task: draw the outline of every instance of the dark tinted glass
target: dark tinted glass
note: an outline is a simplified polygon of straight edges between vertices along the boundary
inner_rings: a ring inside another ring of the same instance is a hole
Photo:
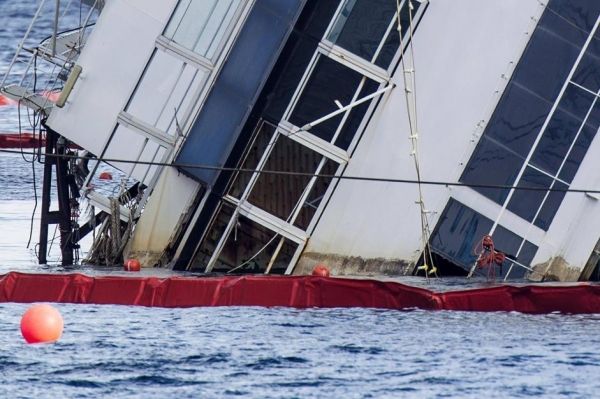
[[[290,122],[299,127],[303,126],[337,110],[336,100],[345,105],[350,103],[363,77],[357,72],[325,56],[321,56],[318,61],[290,117]],[[342,115],[339,115],[313,127],[309,132],[329,142],[333,137],[338,126],[342,119]]]
[[[309,1],[304,8],[294,29],[291,34],[271,75],[275,80],[271,83],[273,88],[268,97],[264,113],[265,117],[273,121],[280,121],[307,67],[333,16],[339,5],[340,0],[320,0],[316,1]]]
[[[260,273],[265,271],[274,252],[279,242],[280,236],[270,230],[243,216],[238,216],[236,225],[229,235],[216,263],[213,270],[219,272],[226,272],[235,268],[237,273]]]
[[[213,254],[215,249],[223,234],[234,212],[234,210],[232,206],[226,203],[221,203],[219,210],[200,246],[190,267],[195,270],[204,270]]]
[[[316,181],[294,224],[296,226],[304,230],[307,229],[324,197],[329,186],[333,180],[333,178],[325,177],[319,177]],[[334,175],[340,165],[333,161],[328,159],[326,162],[319,175]]]
[[[488,234],[493,224],[491,220],[476,212],[451,198],[442,214],[430,240],[431,246],[434,252],[460,266],[469,270],[476,260],[476,256],[473,251],[477,243],[481,240],[484,235]]]
[[[585,87],[594,92],[598,92],[600,89],[600,35],[596,33],[590,43],[572,79],[575,82]]]
[[[520,246],[523,241],[523,238],[500,225],[495,230],[492,236],[494,242],[495,250],[503,252],[508,258],[518,260],[516,255]],[[510,278],[519,278],[523,276],[526,271],[525,269],[515,265],[510,273]],[[505,276],[508,272],[511,264],[510,260],[506,260],[498,272],[498,276]]]
[[[595,136],[598,129],[597,128],[586,125],[581,132],[572,149],[559,175],[560,179],[570,183],[575,176],[580,165],[584,158],[591,143]]]
[[[526,158],[552,107],[551,103],[544,100],[519,85],[512,83],[506,90],[487,127],[484,134],[488,135],[509,148],[516,153]]]
[[[534,223],[537,226],[544,230],[548,230],[554,217],[560,206],[567,192],[554,191],[550,191],[539,214]],[[553,187],[554,188],[564,190],[569,187],[561,182],[555,181]]]
[[[585,41],[587,35],[568,22],[550,11],[546,11],[532,37],[513,75],[513,80],[550,102],[554,102],[580,52],[581,47]]]
[[[408,2],[405,2],[402,7],[400,17],[401,29],[400,34],[395,26],[387,36],[385,43],[376,59],[375,64],[384,69],[388,69],[400,46],[400,37],[404,38],[409,31],[410,25],[410,10]],[[413,18],[421,5],[417,4],[414,8],[413,13]],[[417,22],[413,20],[413,24]],[[413,30],[416,26],[413,25]]]
[[[534,152],[531,162],[534,165],[552,175],[556,175],[578,131],[582,124],[582,122],[572,117],[568,114],[560,110],[556,110],[543,135]]]
[[[385,34],[397,10],[397,5],[396,0],[354,0],[347,1],[340,16],[336,22],[332,31],[329,36],[330,41],[351,52],[369,61],[372,60],[380,44],[384,39]]]
[[[298,247],[299,246],[295,243],[283,238],[278,238],[279,251],[277,255],[273,262],[270,266],[270,274],[284,274],[294,255]]]
[[[508,205],[508,210],[529,221],[533,220],[546,194],[545,190],[520,190],[516,189]],[[520,187],[546,189],[550,188],[553,179],[530,167],[527,167],[517,186]]]
[[[484,137],[482,137],[461,177],[460,181],[468,184],[493,185],[513,185],[521,167],[523,160],[495,142]],[[492,188],[473,187],[473,189],[502,205],[508,194],[509,190]]]
[[[552,12],[558,14],[569,23],[575,25],[580,29],[586,32],[591,32],[593,28],[600,11],[600,3],[596,0],[551,0],[548,4],[546,14]]]
[[[335,142],[335,145],[345,150],[348,150],[369,107],[373,101],[377,101],[378,97],[373,100],[368,101],[355,107],[351,110],[347,119]],[[369,79],[365,78],[365,84],[359,93],[358,100],[377,91],[379,84],[376,82]]]

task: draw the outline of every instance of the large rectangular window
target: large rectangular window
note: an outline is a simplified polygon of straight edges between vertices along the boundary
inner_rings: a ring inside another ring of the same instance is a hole
[[[493,226],[493,221],[452,198],[451,198],[446,206],[434,231],[431,236],[430,241],[433,252],[449,260],[468,271],[477,261],[477,247],[483,237],[489,233]],[[502,226],[497,226],[492,236],[496,250],[504,253],[509,258],[504,262],[500,275],[505,276],[510,272],[509,278],[520,278],[525,274],[526,269],[516,265],[510,261],[516,261],[522,265],[529,266],[533,259],[537,250],[536,246],[520,237]]]
[[[173,16],[166,29],[164,36],[173,41],[207,59],[212,60],[215,56],[223,38],[242,0],[181,0]]]
[[[564,192],[551,191],[552,188],[566,189],[574,177],[598,129],[599,113],[597,105],[600,78],[595,75],[600,71],[600,49],[598,33],[593,31],[600,11],[600,2],[589,0],[570,1],[550,0],[511,79],[461,177],[461,182],[475,185],[487,183],[518,187],[507,202],[511,189],[497,190],[473,187],[477,191],[540,228],[547,230],[564,197]],[[541,191],[519,189],[527,187],[537,188]]]

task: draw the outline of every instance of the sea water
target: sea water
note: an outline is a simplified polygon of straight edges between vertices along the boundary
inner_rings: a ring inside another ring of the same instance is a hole
[[[64,336],[57,344],[27,346],[19,334],[19,321],[28,304],[0,304],[0,398],[217,398],[224,397],[291,398],[319,397],[326,398],[434,398],[445,397],[468,398],[551,397],[589,398],[599,396],[600,347],[600,315],[526,315],[515,313],[481,313],[377,310],[369,309],[206,308],[172,309],[57,304],[65,320]],[[27,162],[31,157],[12,154],[0,154],[0,274],[13,270],[33,272],[68,272],[56,264],[38,267],[36,259],[39,208],[34,214],[36,193],[34,189],[32,167],[36,172],[39,193],[40,165]],[[23,34],[37,2],[0,0],[0,75],[6,70],[16,44]],[[0,133],[17,131],[15,108],[0,107]],[[58,247],[55,242],[50,254],[51,261],[58,261]],[[448,283],[432,282],[432,289],[446,289]],[[34,31],[35,36],[43,37],[46,32]],[[26,248],[31,233],[33,242]],[[150,269],[143,274],[159,273]],[[47,27],[51,20],[44,16]],[[96,268],[86,272],[99,273]],[[408,280],[423,285],[422,281]]]

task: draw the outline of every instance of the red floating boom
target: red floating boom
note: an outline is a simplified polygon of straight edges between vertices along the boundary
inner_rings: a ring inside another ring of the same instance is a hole
[[[393,282],[306,276],[176,277],[166,278],[92,277],[80,274],[28,274],[12,272],[0,277],[0,302],[17,302],[22,303],[43,302],[132,305],[162,307],[252,306],[310,308],[359,307],[397,309],[410,309],[472,311],[515,311],[527,313],[600,313],[600,285],[580,284],[564,286],[498,286],[486,288],[438,293]]]
[[[31,133],[24,133],[20,134],[16,133],[0,133],[0,148],[9,149],[16,149],[20,148],[27,149],[36,148],[45,146],[45,139],[43,138],[41,139],[37,136]]]

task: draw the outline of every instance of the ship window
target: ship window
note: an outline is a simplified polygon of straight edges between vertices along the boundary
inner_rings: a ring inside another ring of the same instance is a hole
[[[476,256],[473,250],[478,242],[484,235],[488,234],[493,225],[492,221],[451,198],[442,214],[436,227],[431,236],[430,241],[433,251],[447,259],[468,270],[476,260]]]
[[[251,180],[253,173],[251,172],[246,172],[246,170],[251,171],[257,170],[260,161],[264,153],[268,150],[269,144],[276,129],[276,127],[267,123],[262,123],[249,147],[245,150],[246,155],[239,168],[245,170],[239,172],[238,172],[234,178],[228,194],[239,200]]]
[[[213,221],[196,254],[193,262],[191,268],[194,269],[204,270],[208,264],[234,212],[234,207],[226,203],[222,202],[217,213],[217,215]]]
[[[330,41],[366,60],[372,61],[381,43],[384,39],[390,25],[397,11],[397,0],[347,0],[344,5],[328,37]],[[393,29],[397,35],[397,30]]]
[[[298,248],[298,244],[295,243],[280,237],[278,245],[279,246],[278,250],[274,256],[275,257],[270,260],[270,264],[266,267],[268,267],[269,274],[284,274],[286,270],[293,258]]]
[[[239,215],[235,221],[232,229],[228,236],[215,264],[213,270],[217,272],[228,272],[235,268],[237,273],[258,273],[265,272],[270,261],[279,243],[281,236],[274,232],[242,215]]]
[[[172,18],[167,27],[165,32],[165,36],[184,47],[195,52],[205,58],[210,59],[214,57],[229,26],[242,0],[182,0],[177,7]]]
[[[523,218],[531,222],[534,218],[543,201],[546,194],[546,190],[522,190],[516,189],[508,205],[509,210]],[[552,183],[552,178],[530,167],[527,167],[517,186],[531,188],[546,189],[550,188]]]
[[[598,92],[600,89],[600,34],[596,33],[593,37],[572,79],[575,82],[594,92]]]
[[[550,174],[556,175],[571,145],[580,129],[583,119],[588,111],[594,100],[594,96],[570,84],[568,89],[565,91],[564,95],[545,130],[533,154],[531,163]]]
[[[263,169],[269,171],[280,171],[288,174],[261,173],[252,190],[248,202],[284,220],[288,221],[312,176],[297,174],[314,174],[323,156],[283,135],[279,135]]]
[[[575,143],[560,172],[559,177],[561,180],[571,183],[579,167],[585,156],[590,145],[595,136],[598,129],[597,127],[592,127],[586,124],[580,134]]]
[[[337,110],[336,101],[344,105],[350,104],[353,100],[358,99],[355,95],[363,79],[367,81],[361,94],[362,97],[377,91],[378,84],[365,78],[357,72],[325,56],[320,56],[305,87],[302,92],[289,118],[290,122],[296,126],[301,127],[327,115]],[[309,132],[314,135],[326,141],[330,142],[334,137],[344,119],[344,114],[340,114],[325,121],[313,127]],[[343,143],[349,142],[356,131],[347,130]]]
[[[177,136],[177,125],[181,125],[186,117],[194,95],[203,85],[208,75],[208,71],[200,70],[160,50],[155,50],[154,54],[126,110],[130,114],[144,122],[172,136]],[[166,75],[165,71],[177,71]]]
[[[348,150],[354,138],[356,133],[359,129],[360,125],[364,118],[372,102],[366,102],[351,109],[348,115],[348,117],[343,126],[335,141],[335,145],[345,150]],[[378,83],[370,79],[364,78],[364,85],[361,89],[357,98],[360,99],[376,91],[379,87]]]
[[[411,21],[410,20],[410,8],[407,1],[405,1],[402,6],[400,16],[400,21],[401,31],[399,36],[396,26],[389,32],[385,42],[380,52],[375,61],[375,64],[381,68],[388,69],[400,45],[400,36],[404,38],[409,30]],[[415,10],[413,10],[413,26],[416,22],[414,19]],[[420,7],[419,3],[416,8]]]
[[[294,225],[304,230],[307,230],[329,186],[334,179],[330,177],[318,177],[315,182],[307,199],[304,203],[294,223]],[[327,159],[324,165],[318,174],[320,175],[331,176],[336,174],[339,164],[331,160]]]
[[[600,12],[600,2],[589,0],[574,2],[550,0],[492,117],[461,178],[461,182],[486,184],[483,175],[488,172],[474,170],[493,153],[487,140],[492,138],[495,143],[508,149],[519,157],[496,159],[496,170],[491,173],[488,183],[495,184],[504,179],[494,176],[509,169],[520,171],[525,168],[523,178],[519,184],[549,188],[557,174],[563,182],[571,182],[597,130],[600,118],[594,108],[586,121],[586,115],[596,100],[594,95],[572,84],[567,85],[562,97],[558,98],[570,72],[575,68],[573,81],[595,92],[600,84],[592,76],[599,67],[599,37],[589,37]],[[507,208],[531,222],[539,208],[540,214],[533,224],[544,229],[548,228],[565,195],[559,193],[516,190]],[[475,189],[503,206],[507,195],[493,195],[487,190]],[[578,66],[576,63],[588,38],[591,42]],[[512,185],[517,174],[507,173],[505,184]],[[529,166],[524,164],[535,144]],[[549,175],[534,171],[530,165]],[[545,131],[541,129],[550,116]],[[554,185],[564,185],[558,181]]]
[[[566,192],[562,191],[549,191],[546,199],[534,223],[534,224],[542,229],[546,230],[548,229],[566,194]],[[562,190],[566,190],[568,186],[558,181],[554,181],[553,188]]]
[[[512,185],[518,174],[523,162],[519,157],[486,137],[482,137],[461,178],[461,181],[468,184],[481,185]],[[502,203],[508,195],[510,189],[502,188],[473,187],[474,190],[499,203]]]
[[[320,56],[304,89],[289,119],[296,126],[301,127],[337,110],[336,100],[345,105],[350,103],[363,77],[357,72],[325,56]],[[326,141],[331,141],[344,115],[339,115],[313,127],[309,132]]]
[[[430,239],[431,246],[434,252],[468,271],[473,266],[477,258],[474,250],[482,238],[490,232],[493,226],[493,221],[452,198],[450,198]],[[492,236],[494,241],[495,248],[522,264],[529,266],[537,250],[536,246],[498,224]],[[525,269],[515,266],[509,274],[513,277],[523,276]],[[506,275],[510,267],[510,262],[506,261],[502,269],[502,275]]]
[[[548,10],[543,15],[514,74],[514,80],[536,94],[550,102],[554,102],[560,91],[571,69],[579,54],[581,48],[585,41],[587,35],[560,16]]]
[[[508,87],[501,100],[485,131],[484,136],[492,137],[525,159],[527,156],[552,107],[552,104],[543,100],[531,92],[519,85],[513,83]]]

